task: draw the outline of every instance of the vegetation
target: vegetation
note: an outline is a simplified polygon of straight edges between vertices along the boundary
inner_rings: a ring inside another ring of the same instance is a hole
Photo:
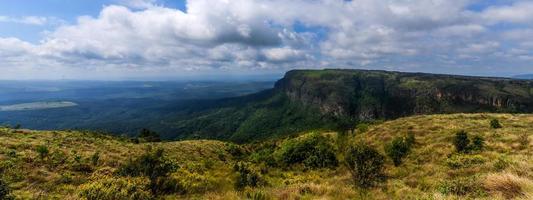
[[[387,156],[392,159],[393,162],[395,166],[399,166],[402,162],[402,159],[407,156],[411,149],[415,141],[414,136],[415,135],[411,134],[407,137],[398,137],[394,138],[391,142],[385,145],[385,151]]]
[[[378,183],[384,179],[384,157],[377,151],[369,146],[365,144],[360,143],[355,145],[349,149],[345,156],[345,162],[346,166],[351,174],[354,182],[358,187],[364,188],[368,188],[374,186]]]
[[[275,152],[277,160],[284,166],[290,166],[296,164],[302,164],[307,168],[313,169],[322,168],[333,168],[338,165],[338,161],[334,150],[335,148],[332,144],[330,140],[326,137],[317,133],[313,133],[308,136],[294,139],[290,139],[282,144],[280,149],[276,152]]]
[[[456,132],[456,134],[453,143],[455,147],[457,152],[462,153],[468,153],[472,151],[478,151],[482,150],[485,144],[485,142],[484,138],[478,135],[474,136],[471,140],[469,137],[467,132],[463,130]]]
[[[528,199],[533,196],[533,161],[529,143],[522,148],[520,135],[533,133],[533,115],[507,114],[452,114],[448,115],[423,115],[376,123],[369,123],[366,132],[344,133],[321,131],[303,132],[297,136],[239,145],[232,143],[209,140],[193,140],[169,142],[133,143],[129,139],[79,131],[23,131],[0,127],[0,172],[5,187],[15,199],[232,199],[377,199],[481,199],[485,200]],[[297,157],[308,151],[320,158],[334,158],[343,166],[310,167],[303,161],[288,164],[283,161],[284,155]],[[385,147],[393,143],[405,143],[412,144],[406,156],[402,157],[400,165],[395,166]],[[469,153],[458,153],[452,142],[459,130],[465,130],[468,141]],[[499,129],[493,129],[486,123],[496,117],[505,126]],[[46,146],[49,154],[42,160],[37,150],[38,146]],[[483,150],[474,150],[476,135],[483,139]],[[354,176],[360,176],[371,181],[361,181]],[[330,151],[317,150],[317,146],[322,146]],[[360,196],[363,190],[366,196]]]
[[[11,191],[8,185],[1,179],[0,180],[0,199],[5,200],[11,200],[15,198],[11,195]]]
[[[130,160],[126,163],[118,168],[117,174],[124,176],[129,176],[136,177],[143,176],[148,178],[149,182],[149,186],[150,190],[153,195],[157,195],[161,193],[160,188],[163,188],[161,184],[165,182],[168,175],[176,170],[176,166],[174,163],[164,156],[164,149],[159,149],[153,150],[148,148],[146,152],[142,155],[136,159]]]
[[[496,129],[502,128],[502,126],[499,121],[498,119],[492,119],[490,122],[490,124],[491,128]]]
[[[155,132],[145,128],[142,128],[138,136],[137,137],[141,140],[147,142],[159,142],[161,141],[160,136],[159,134]]]

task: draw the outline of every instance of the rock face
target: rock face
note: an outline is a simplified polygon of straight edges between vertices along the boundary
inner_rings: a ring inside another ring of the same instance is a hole
[[[275,86],[276,90],[285,93],[291,101],[301,102],[305,105],[317,107],[324,114],[340,117],[349,116],[361,120],[365,120],[395,118],[408,115],[419,114],[468,112],[533,112],[533,81],[500,78],[478,77],[444,75],[363,70],[294,70],[287,73],[284,78],[278,81]]]

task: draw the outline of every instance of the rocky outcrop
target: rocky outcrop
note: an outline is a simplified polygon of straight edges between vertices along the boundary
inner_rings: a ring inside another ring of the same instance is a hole
[[[287,73],[284,78],[276,83],[275,89],[286,94],[293,101],[297,101],[309,106],[318,107],[322,114],[337,116],[350,116],[362,120],[369,120],[381,118],[393,118],[415,114],[447,113],[462,112],[533,112],[533,81],[499,78],[475,77],[413,73],[361,70],[295,70]]]

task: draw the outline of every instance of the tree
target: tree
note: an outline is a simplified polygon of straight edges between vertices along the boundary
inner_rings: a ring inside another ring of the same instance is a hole
[[[349,170],[352,176],[355,185],[361,188],[369,188],[375,185],[384,179],[384,173],[383,175],[384,165],[384,157],[377,151],[369,146],[365,144],[360,143],[351,147],[347,152],[345,156],[345,165]]]
[[[457,132],[454,139],[453,143],[457,152],[463,153],[467,153],[469,150],[470,138],[469,140],[468,135],[466,131],[462,130],[458,132]]]
[[[161,141],[160,136],[159,134],[155,132],[145,128],[142,128],[138,136],[138,138],[143,140],[147,142],[159,142]]]

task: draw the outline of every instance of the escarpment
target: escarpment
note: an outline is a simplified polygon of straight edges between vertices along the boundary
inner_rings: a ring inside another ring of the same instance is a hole
[[[362,120],[369,120],[381,118],[393,118],[416,114],[448,113],[463,112],[533,112],[533,83],[530,81],[500,78],[478,77],[395,72],[362,70],[295,70],[287,73],[285,77],[276,83],[276,89],[288,96],[290,100],[300,102],[305,105],[318,107],[322,113],[340,117],[349,116]]]

